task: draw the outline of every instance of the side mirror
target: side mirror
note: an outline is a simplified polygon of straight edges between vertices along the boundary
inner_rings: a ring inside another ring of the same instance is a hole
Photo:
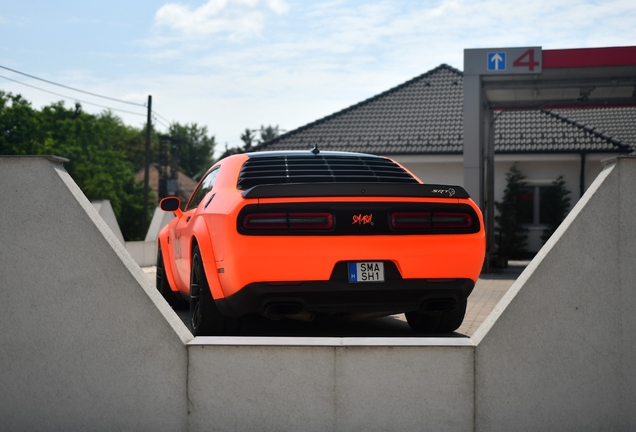
[[[180,199],[177,197],[167,197],[162,199],[160,203],[160,207],[163,211],[168,212],[174,212],[178,218],[183,213],[180,209]]]

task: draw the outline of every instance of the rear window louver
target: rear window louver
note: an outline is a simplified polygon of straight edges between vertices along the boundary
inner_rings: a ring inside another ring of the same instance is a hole
[[[246,190],[258,185],[294,183],[342,183],[359,182],[370,183],[374,182],[385,183],[398,183],[417,184],[418,182],[400,166],[385,158],[359,155],[352,156],[320,155],[315,156],[297,155],[278,155],[276,156],[256,157],[248,159],[244,164],[240,173],[237,187],[242,190]]]

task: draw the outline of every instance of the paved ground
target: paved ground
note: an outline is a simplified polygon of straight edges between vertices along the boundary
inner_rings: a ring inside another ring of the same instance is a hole
[[[360,322],[353,322],[336,318],[310,323],[289,320],[273,321],[262,318],[254,317],[243,324],[239,335],[262,336],[364,336],[403,337],[414,336],[407,325],[404,314]],[[524,261],[511,261],[508,268],[492,274],[484,274],[479,278],[473,291],[468,300],[466,316],[460,328],[456,331],[455,336],[459,337],[472,335],[521,273],[528,262]],[[176,312],[188,327],[189,310],[179,308]],[[156,269],[154,267],[147,267],[142,269],[154,283]]]
[[[457,332],[470,336],[473,334],[525,268],[528,263],[527,261],[510,261],[508,269],[501,269],[498,273],[488,274],[482,274],[468,300],[467,310],[465,318]]]

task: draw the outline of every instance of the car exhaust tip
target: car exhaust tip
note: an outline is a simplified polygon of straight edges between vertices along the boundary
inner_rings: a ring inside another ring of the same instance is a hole
[[[275,320],[279,320],[285,317],[299,315],[303,311],[304,307],[301,303],[274,303],[266,306],[264,310],[263,315],[270,319]]]
[[[456,305],[456,301],[453,299],[434,299],[436,300],[431,300],[424,302],[418,312],[439,312],[448,311],[454,309]]]

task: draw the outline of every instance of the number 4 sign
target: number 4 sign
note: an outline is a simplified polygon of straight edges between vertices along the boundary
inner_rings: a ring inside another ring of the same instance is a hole
[[[515,47],[513,48],[502,48],[468,49],[464,49],[464,73],[467,75],[538,75],[542,73],[542,47]]]
[[[540,63],[537,61],[535,61],[535,50],[532,48],[530,48],[513,61],[513,67],[527,67],[529,71],[534,71],[535,67],[539,67]]]

